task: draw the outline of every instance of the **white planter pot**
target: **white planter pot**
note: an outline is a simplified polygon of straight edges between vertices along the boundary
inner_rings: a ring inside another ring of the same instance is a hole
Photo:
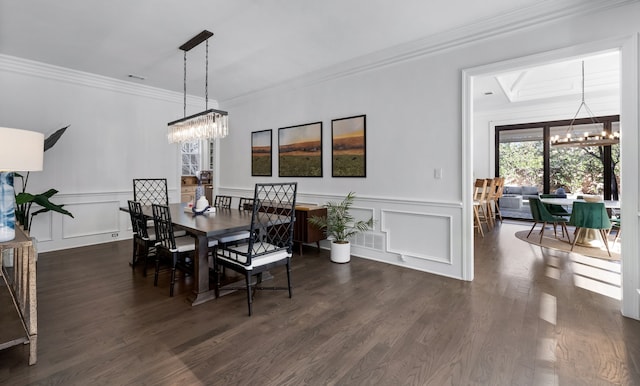
[[[348,263],[350,260],[350,242],[345,243],[341,243],[331,242],[331,261],[337,263]]]

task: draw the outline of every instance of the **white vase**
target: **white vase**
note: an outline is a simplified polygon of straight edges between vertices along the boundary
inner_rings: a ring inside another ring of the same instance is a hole
[[[350,260],[350,242],[343,243],[339,243],[333,242],[331,244],[331,261],[335,263],[348,263]]]

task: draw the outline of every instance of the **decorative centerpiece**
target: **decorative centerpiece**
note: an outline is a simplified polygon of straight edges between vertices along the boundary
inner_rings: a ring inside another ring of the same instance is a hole
[[[196,205],[192,208],[193,213],[197,215],[200,215],[205,213],[212,209],[209,205],[207,198],[203,195],[196,201]]]

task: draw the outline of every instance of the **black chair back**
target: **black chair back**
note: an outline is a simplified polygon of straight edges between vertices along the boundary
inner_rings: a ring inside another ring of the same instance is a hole
[[[217,195],[214,202],[214,206],[218,208],[230,209],[231,208],[232,196],[218,195]]]
[[[142,211],[142,207],[140,203],[136,201],[128,200],[129,213],[131,218],[132,228],[133,232],[139,237],[145,239],[149,238],[146,219]]]
[[[289,255],[292,251],[295,216],[295,205],[297,189],[297,183],[279,183],[255,184],[253,212],[250,232],[252,236],[249,240],[247,261],[245,265],[251,265],[251,258],[285,249]]]
[[[146,206],[154,204],[167,205],[169,204],[167,184],[166,178],[160,178],[156,179],[133,179],[133,186],[134,200],[140,203],[141,205]]]
[[[162,247],[172,251],[176,249],[176,247],[169,207],[164,205],[152,204],[154,227],[156,235],[156,239]]]
[[[239,205],[238,209],[241,210],[251,210],[253,209],[254,199],[252,198],[240,197]]]

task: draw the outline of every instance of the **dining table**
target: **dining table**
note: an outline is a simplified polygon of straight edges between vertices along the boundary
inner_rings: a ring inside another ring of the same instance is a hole
[[[576,244],[587,247],[601,248],[602,244],[595,229],[594,230],[590,229],[585,232],[582,232],[581,236],[576,240]],[[540,201],[545,204],[560,205],[568,208],[572,208],[574,202],[588,202],[581,198],[555,198],[541,198]],[[620,200],[602,200],[596,202],[603,202],[606,209],[620,209]]]
[[[583,199],[573,198],[559,198],[553,197],[555,198],[541,198],[540,200],[542,203],[549,204],[559,205],[567,207],[572,207],[574,201],[587,202]],[[605,208],[610,209],[620,209],[620,201],[616,200],[602,200],[601,202],[605,203]]]
[[[182,229],[195,238],[194,281],[192,293],[187,297],[193,307],[215,298],[215,289],[210,286],[208,254],[208,239],[217,236],[230,232],[249,230],[251,225],[252,211],[242,210],[235,208],[217,208],[212,212],[197,215],[184,203],[169,204],[172,223],[176,229]],[[153,219],[152,206],[142,206],[143,215]],[[128,208],[122,207],[121,210],[128,212]]]

